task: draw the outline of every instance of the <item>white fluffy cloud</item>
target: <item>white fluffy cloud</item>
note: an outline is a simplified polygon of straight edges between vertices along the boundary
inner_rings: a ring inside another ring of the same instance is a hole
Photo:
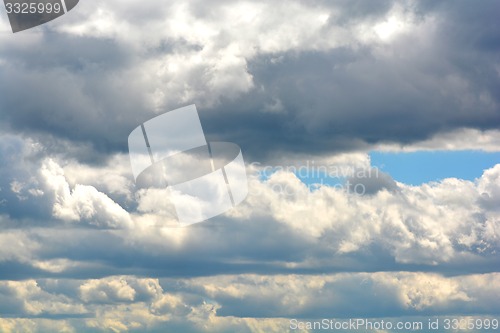
[[[266,254],[252,248],[251,235],[267,225],[270,239],[283,237],[283,232],[296,239],[286,245],[288,256],[280,251],[275,257],[278,261],[277,270],[286,267],[319,269],[320,265],[350,267],[343,260],[349,256],[357,257],[357,269],[367,269],[370,265],[364,262],[363,256],[377,257],[389,266],[420,265],[431,267],[438,265],[451,265],[479,263],[485,272],[494,261],[499,249],[500,213],[496,204],[500,199],[500,165],[485,171],[482,177],[474,182],[452,178],[419,186],[411,186],[393,181],[388,187],[387,175],[379,174],[377,170],[358,174],[359,188],[332,186],[316,187],[302,183],[293,172],[284,170],[273,173],[268,179],[260,178],[265,166],[256,164],[249,165],[249,194],[244,203],[208,224],[224,223],[228,230],[214,233],[205,228],[177,228],[174,210],[164,190],[158,189],[137,190],[131,183],[127,158],[121,155],[110,158],[107,165],[93,166],[73,162],[65,163],[41,156],[14,173],[4,180],[11,194],[3,200],[14,200],[31,226],[49,226],[56,221],[61,221],[54,226],[85,226],[97,229],[87,231],[89,237],[99,239],[95,246],[104,247],[109,237],[113,240],[108,246],[112,254],[136,252],[135,255],[166,255],[167,261],[174,260],[176,253],[187,259],[193,251],[203,253],[205,244],[221,255],[220,262],[237,260],[238,252],[232,254],[231,246],[238,246],[250,260],[266,260]],[[89,251],[87,247],[72,250],[69,257],[62,252],[68,246],[81,246],[70,242],[80,231],[70,229],[58,231],[61,235],[66,234],[67,241],[56,239],[42,229],[36,229],[31,233],[20,230],[1,232],[0,237],[24,239],[15,246],[6,247],[0,252],[5,260],[34,261],[34,267],[50,272],[72,271],[79,266],[78,261],[86,259],[85,254],[77,255],[73,251]],[[369,159],[357,153],[323,160],[338,163],[337,172],[368,167]],[[235,243],[231,240],[225,244],[220,242],[235,230],[246,230],[248,236]],[[4,226],[13,225],[18,212],[14,210],[6,210],[3,216]],[[370,175],[370,192],[356,191],[368,185],[361,177]],[[262,243],[268,251],[274,251],[280,246],[270,243]],[[117,229],[113,234],[102,233],[98,229]],[[40,245],[43,238],[52,246]],[[46,212],[48,216],[39,216],[38,211]],[[12,160],[13,166],[24,158]],[[39,206],[35,209],[30,205],[33,201]],[[317,163],[313,166],[319,171],[321,166]],[[309,254],[304,257],[300,254],[302,250]],[[323,254],[310,256],[317,251]],[[149,267],[147,260],[142,267]],[[87,270],[93,266],[81,266]]]
[[[369,195],[360,195],[354,191],[325,186],[313,191],[291,172],[277,172],[264,182],[254,178],[251,183],[251,190],[246,205],[247,218],[268,214],[278,222],[283,223],[299,232],[320,239],[328,235],[333,235],[331,249],[335,252],[344,253],[355,252],[368,249],[374,244],[387,248],[398,262],[436,264],[456,259],[465,253],[475,254],[486,253],[493,255],[499,252],[498,231],[500,220],[497,209],[493,208],[491,202],[498,202],[498,178],[500,174],[500,164],[484,173],[482,177],[475,182],[451,178],[418,186],[409,186],[398,182],[396,192],[382,188],[377,193]],[[491,204],[486,207],[483,202]]]

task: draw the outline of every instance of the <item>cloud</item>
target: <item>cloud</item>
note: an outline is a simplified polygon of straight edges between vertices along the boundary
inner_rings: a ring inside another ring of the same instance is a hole
[[[41,145],[29,139],[25,140],[18,136],[12,136],[6,135],[0,150],[0,155],[5,156],[1,171],[3,175],[1,187],[3,193],[2,200],[2,211],[15,218],[26,218],[48,220],[52,217],[57,220],[70,222],[75,221],[96,227],[114,228],[130,226],[132,222],[128,213],[105,194],[98,191],[95,187],[77,184],[72,189],[64,176],[64,171],[59,164],[50,158],[43,157]],[[113,182],[117,178],[110,177]],[[112,188],[113,183],[109,182]]]
[[[495,280],[497,275],[476,275],[447,278],[434,274],[418,273],[378,273],[372,274],[363,273],[355,274],[339,274],[324,276],[304,276],[298,275],[276,276],[258,276],[250,275],[225,277],[223,282],[218,278],[200,278],[193,281],[194,286],[222,305],[217,314],[231,316],[314,318],[327,318],[332,315],[338,318],[376,317],[389,313],[394,316],[425,314],[444,314],[453,315],[454,311],[463,312],[463,307],[477,310],[485,314],[493,314],[492,307],[497,302],[489,297],[488,305],[478,304],[476,297],[488,290],[497,290],[498,286]]]
[[[499,96],[497,2],[487,1],[472,5],[464,1],[425,2],[293,1],[284,4],[236,1],[149,3],[113,0],[105,3],[82,2],[76,10],[49,24],[21,34],[0,33],[0,318],[0,331],[65,332],[137,331],[228,332],[281,332],[288,329],[289,318],[347,317],[406,318],[445,316],[498,316],[498,300],[500,164],[486,170],[475,182],[452,178],[415,186],[397,182],[388,173],[370,173],[369,149],[404,151],[478,149],[498,152]],[[249,195],[245,202],[226,214],[189,228],[178,228],[164,189],[135,187],[127,153],[127,136],[137,125],[162,112],[196,102],[207,139],[239,143],[249,164]],[[353,186],[315,186],[285,167],[271,174],[265,173],[279,165],[299,168],[309,161],[305,171],[311,176],[311,167],[335,167]],[[9,30],[4,17],[0,17],[0,31]]]
[[[130,302],[135,300],[136,296],[136,291],[123,279],[118,280],[114,279],[109,279],[107,280],[96,280],[90,281],[80,286],[80,297],[85,302]]]
[[[2,310],[3,315],[9,314],[15,319],[2,319],[0,322],[8,333],[15,327],[31,324],[35,332],[45,332],[47,323],[68,328],[68,331],[81,330],[98,332],[108,330],[119,332],[132,331],[143,331],[154,332],[177,327],[182,327],[189,332],[258,332],[267,329],[272,332],[280,332],[288,328],[290,318],[308,319],[333,318],[339,320],[355,316],[391,320],[400,320],[409,316],[460,316],[465,309],[474,310],[476,315],[486,318],[497,315],[498,299],[493,296],[499,287],[497,274],[459,276],[448,278],[436,274],[418,273],[388,273],[380,272],[373,274],[366,273],[307,275],[232,275],[186,279],[181,282],[171,279],[158,280],[131,276],[115,276],[99,280],[84,280],[50,279],[0,283],[0,300],[19,305]],[[60,316],[61,320],[54,322],[52,316]],[[383,317],[387,313],[391,313],[392,317]]]
[[[450,132],[439,133],[429,139],[422,141],[413,143],[406,145],[382,144],[377,146],[377,150],[384,151],[390,151],[397,152],[401,151],[408,152],[422,151],[443,150],[478,150],[490,152],[496,152],[500,150],[500,132],[497,130],[491,130],[483,131],[468,129],[458,129]]]
[[[53,294],[46,292],[39,287],[36,281],[29,281],[17,282],[13,281],[3,282],[0,283],[2,291],[1,296],[3,300],[3,304],[9,304],[9,306],[3,309],[2,316],[22,316],[20,317],[28,316],[35,317],[40,315],[44,316],[59,315],[80,315],[85,313],[84,307],[80,304],[76,304],[65,296]]]
[[[390,191],[397,191],[399,188],[397,184],[390,175],[383,172],[376,168],[372,168],[368,169],[364,169],[358,170],[353,172],[352,176],[348,178],[346,183],[349,192],[354,193],[361,195],[368,195],[376,193],[384,189]]]
[[[27,152],[30,140],[19,145],[25,153],[3,169],[16,172],[3,180],[8,184],[4,201],[15,198],[23,213],[25,228],[19,229],[16,223],[15,205],[3,205],[3,224],[9,228],[0,234],[7,242],[15,237],[24,241],[0,251],[4,260],[24,265],[23,275],[28,278],[34,268],[40,276],[87,276],[101,277],[139,272],[156,276],[205,276],[240,273],[287,273],[392,270],[420,270],[451,274],[462,272],[492,272],[497,262],[499,217],[497,207],[499,166],[489,169],[475,182],[451,178],[415,187],[396,182],[390,176],[375,169],[358,169],[367,165],[369,158],[355,154],[326,159],[305,166],[306,171],[322,170],[320,162],[337,162],[336,171],[356,171],[348,180],[351,186],[311,186],[303,182],[289,169],[283,169],[262,180],[261,174],[268,166],[254,164],[249,167],[249,196],[241,205],[224,215],[192,228],[178,228],[173,207],[162,189],[139,189],[130,184],[131,175],[126,157],[119,154],[110,158],[105,165],[80,164],[75,161],[68,163],[41,155],[38,159]],[[25,161],[24,169],[14,168],[18,161]],[[364,189],[362,193],[352,190],[353,186]],[[32,156],[32,161],[27,164],[25,156]],[[295,169],[303,171],[298,163]],[[47,215],[37,215],[41,210]]]
[[[66,221],[76,221],[82,223],[87,223],[92,226],[116,228],[117,227],[127,227],[131,225],[132,221],[129,215],[125,210],[106,195],[100,192],[92,186],[78,185],[71,191],[67,182],[64,176],[63,170],[54,162],[49,160],[42,167],[41,174],[55,195],[54,201],[53,212],[53,217]]]
[[[19,36],[2,35],[1,70],[3,79],[0,83],[5,96],[1,99],[2,119],[11,127],[24,132],[48,133],[70,141],[89,144],[99,152],[125,151],[127,134],[140,123],[163,111],[193,103],[198,104],[206,131],[214,138],[239,143],[248,155],[264,157],[279,153],[304,152],[322,154],[349,149],[362,149],[374,143],[411,144],[443,133],[464,129],[482,131],[499,127],[498,68],[492,49],[496,47],[496,18],[490,14],[496,3],[487,1],[471,10],[462,2],[445,2],[440,5],[416,4],[410,1],[396,4],[384,0],[375,6],[355,2],[334,4],[323,2],[307,5],[301,2],[273,5],[262,2],[248,3],[239,1],[211,3],[209,10],[201,3],[182,4],[173,2],[158,6],[133,2],[123,3],[83,4],[75,11],[48,26]]]

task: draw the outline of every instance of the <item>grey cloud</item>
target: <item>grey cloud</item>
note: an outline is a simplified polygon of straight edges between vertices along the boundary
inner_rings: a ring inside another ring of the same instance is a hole
[[[25,132],[47,132],[72,141],[91,143],[94,149],[101,152],[126,151],[126,137],[131,130],[160,111],[196,102],[209,135],[242,145],[249,155],[264,157],[279,152],[310,152],[323,153],[354,149],[378,142],[407,143],[425,139],[437,133],[463,127],[489,129],[499,127],[499,84],[496,53],[498,30],[495,16],[496,2],[486,1],[474,5],[458,1],[435,5],[424,3],[412,6],[407,3],[399,4],[416,19],[405,18],[412,28],[387,43],[374,40],[357,40],[353,37],[330,36],[347,39],[339,45],[309,51],[302,45],[275,52],[263,51],[240,58],[238,65],[220,70],[223,59],[185,68],[186,73],[166,75],[165,70],[176,57],[205,56],[206,49],[218,44],[223,55],[230,40],[245,45],[248,31],[242,31],[241,41],[230,35],[221,35],[202,42],[188,30],[185,36],[160,34],[147,41],[125,40],[114,32],[104,37],[85,35],[81,36],[53,31],[43,34],[40,41],[24,48],[19,41],[3,38],[1,57],[8,60],[0,67],[4,80],[0,83],[4,96],[1,101],[2,118],[12,127]],[[329,4],[318,2],[309,8],[332,14],[328,24],[316,33],[327,42],[329,29],[341,26],[349,31],[364,22],[369,27],[388,15],[394,6],[387,0],[376,4],[355,2]],[[158,25],[160,14],[170,18],[179,14],[173,6],[162,11],[141,10],[134,19],[127,10],[118,10],[116,20],[127,18],[125,23],[134,26],[149,16]],[[189,13],[202,22],[213,24],[214,18],[205,16],[204,6],[187,6]],[[283,112],[275,114],[264,111],[278,100]],[[82,6],[80,15],[95,15],[90,7]],[[217,14],[229,4],[221,2],[212,9]],[[287,24],[269,18],[272,29]],[[246,83],[240,88],[231,88],[251,78],[253,88]],[[228,74],[227,80],[240,80],[231,85],[222,85]]]
[[[78,142],[92,142],[94,150],[105,151],[119,147],[121,143],[118,138],[127,136],[129,128],[133,128],[134,120],[129,118],[124,124],[118,120],[117,114],[130,114],[141,108],[142,103],[138,94],[132,93],[134,82],[130,82],[120,69],[118,73],[114,64],[119,64],[124,54],[124,49],[117,55],[115,43],[97,40],[87,43],[71,45],[76,42],[63,37],[54,42],[47,41],[48,45],[57,45],[55,54],[44,50],[53,48],[41,45],[35,46],[31,57],[36,60],[26,59],[26,53],[8,66],[0,68],[2,73],[0,87],[4,95],[0,106],[2,119],[17,130],[34,133],[41,132],[49,133]],[[122,95],[128,95],[127,101],[123,101]],[[55,61],[61,58],[61,62]]]
[[[369,195],[374,194],[381,190],[396,191],[400,189],[397,184],[392,178],[389,174],[383,172],[377,168],[373,168],[368,170],[356,170],[351,177],[347,178],[347,182],[346,185],[349,185],[349,189],[352,193],[356,193],[360,195]]]
[[[256,86],[262,86],[267,95],[257,94],[229,104],[217,111],[227,110],[218,117],[206,116],[209,134],[232,140],[239,140],[248,153],[259,155],[268,152],[269,147],[284,151],[304,151],[322,153],[363,147],[362,143],[396,142],[405,144],[425,139],[441,131],[448,131],[454,128],[469,127],[484,130],[497,128],[500,120],[498,105],[498,77],[494,78],[489,85],[484,86],[483,79],[469,75],[470,67],[449,69],[454,64],[432,64],[432,62],[444,62],[437,53],[428,57],[429,63],[422,62],[418,53],[404,57],[379,58],[368,50],[339,61],[338,50],[319,54],[283,55],[283,61],[272,64],[269,57],[249,63]],[[263,113],[264,105],[272,97],[281,100],[286,113],[276,115]],[[488,76],[495,75],[494,61],[490,57],[489,61],[479,62]],[[462,81],[456,83],[467,87],[451,87],[445,76],[450,76]],[[414,42],[409,39],[396,53],[408,51],[409,44]],[[437,74],[430,69],[436,65],[442,67],[445,72]],[[492,106],[482,101],[483,97],[491,100]],[[469,105],[459,99],[470,98]],[[234,114],[235,110],[245,114]],[[259,133],[252,137],[249,133]],[[475,63],[469,59],[467,64]]]
[[[7,214],[21,221],[25,218],[37,216],[43,219],[51,216],[51,210],[49,200],[38,192],[39,186],[39,180],[36,176],[36,169],[38,166],[36,159],[32,159],[37,147],[32,146],[33,149],[28,148],[29,145],[20,137],[8,135],[2,135],[0,146],[0,214]],[[35,198],[36,196],[37,200],[31,200]]]

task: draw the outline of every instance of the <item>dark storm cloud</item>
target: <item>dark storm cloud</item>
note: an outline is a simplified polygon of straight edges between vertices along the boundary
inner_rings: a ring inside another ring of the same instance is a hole
[[[78,142],[91,142],[96,150],[105,151],[118,147],[117,138],[127,137],[128,126],[132,127],[133,118],[121,121],[119,115],[131,114],[139,108],[141,103],[134,95],[129,92],[134,84],[121,77],[118,68],[127,67],[126,50],[120,49],[114,42],[96,39],[78,38],[77,40],[58,35],[47,34],[37,47],[30,50],[17,50],[16,55],[9,54],[9,63],[0,69],[0,87],[3,97],[0,101],[1,116],[4,123],[9,124],[13,129],[34,135],[38,132],[47,133]],[[130,96],[124,101],[121,94]]]
[[[241,143],[249,154],[264,154],[275,150],[322,153],[356,148],[366,143],[388,142],[407,143],[428,138],[436,133],[462,127],[478,128],[482,130],[499,128],[500,124],[500,99],[499,54],[494,52],[500,45],[500,26],[494,13],[500,10],[498,2],[492,1],[477,3],[453,2],[417,4],[413,10],[420,18],[420,24],[430,26],[423,36],[409,32],[389,45],[369,45],[353,48],[339,48],[323,52],[292,52],[262,56],[250,61],[249,68],[258,89],[236,101],[226,101],[216,110],[205,117],[210,134]],[[363,18],[369,21],[388,10],[384,5],[370,9],[366,2],[341,5],[349,23]],[[265,106],[275,98],[282,102],[284,112],[280,114],[265,113]],[[433,17],[437,17],[436,30],[431,29]],[[213,117],[216,112],[222,112],[221,117]],[[491,99],[491,103],[483,103],[484,98]],[[330,21],[334,25],[339,23]]]
[[[262,57],[251,62],[249,67],[255,81],[255,85],[264,91],[254,92],[234,102],[227,102],[205,117],[209,134],[241,143],[248,153],[255,154],[276,150],[317,153],[363,147],[362,142],[369,143],[387,142],[408,143],[425,139],[441,131],[447,131],[463,127],[476,128],[481,130],[494,129],[500,127],[500,80],[498,72],[499,54],[479,49],[465,40],[449,42],[449,34],[445,32],[441,35],[433,36],[433,49],[421,51],[424,45],[419,45],[410,38],[393,47],[396,57],[378,57],[375,50],[368,48],[355,51],[339,49],[321,53],[285,54]],[[265,113],[265,105],[272,102],[272,98],[278,98],[283,104],[284,112],[279,114]],[[453,87],[449,80],[460,80],[464,87]],[[482,98],[491,98],[491,104],[482,102]],[[488,34],[497,33],[500,29],[493,28]],[[213,116],[219,112],[221,117]]]
[[[385,44],[373,41],[357,42],[325,50],[280,52],[273,54],[260,54],[248,59],[248,72],[253,76],[254,88],[236,98],[225,98],[223,91],[218,105],[199,108],[203,123],[211,137],[240,143],[249,156],[262,157],[281,152],[326,153],[363,147],[367,144],[387,141],[406,143],[427,138],[439,132],[464,127],[483,129],[497,128],[500,124],[500,82],[498,73],[500,33],[497,17],[498,1],[484,1],[477,3],[462,1],[436,3],[425,2],[404,8],[417,17],[412,28]],[[136,125],[152,117],[154,112],[145,97],[159,89],[167,96],[172,92],[147,79],[155,77],[157,69],[141,68],[141,64],[162,54],[179,54],[202,51],[204,45],[191,45],[182,38],[163,39],[149,45],[131,46],[113,37],[70,36],[52,31],[41,35],[41,39],[29,48],[8,39],[2,43],[1,53],[4,63],[0,68],[0,111],[4,125],[30,134],[47,132],[72,141],[89,143],[100,152],[126,151],[126,137]],[[352,28],[358,23],[374,24],[390,11],[393,5],[390,1],[370,2],[318,2],[313,5],[327,12],[333,7],[340,13],[329,18],[328,25]],[[139,22],[151,12],[143,9],[133,18],[128,10],[122,13],[131,22]],[[189,83],[195,89],[209,89],[202,70],[198,79]],[[201,5],[188,7],[201,20],[210,13]],[[195,97],[188,102],[169,103],[162,111],[185,104],[203,102]],[[265,109],[279,100],[281,112],[270,113]]]

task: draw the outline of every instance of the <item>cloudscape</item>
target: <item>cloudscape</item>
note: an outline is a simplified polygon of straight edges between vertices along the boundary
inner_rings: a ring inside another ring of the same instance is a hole
[[[414,331],[498,332],[500,315],[500,96],[500,1],[391,1],[300,1],[195,1],[83,0],[69,13],[41,26],[13,34],[4,8],[0,6],[0,332],[317,332],[321,331],[398,332],[412,323]],[[241,146],[248,178],[248,197],[238,206],[205,222],[179,228],[165,188],[141,188],[135,184],[126,138],[137,126],[165,112],[195,103],[207,141],[229,141]]]

